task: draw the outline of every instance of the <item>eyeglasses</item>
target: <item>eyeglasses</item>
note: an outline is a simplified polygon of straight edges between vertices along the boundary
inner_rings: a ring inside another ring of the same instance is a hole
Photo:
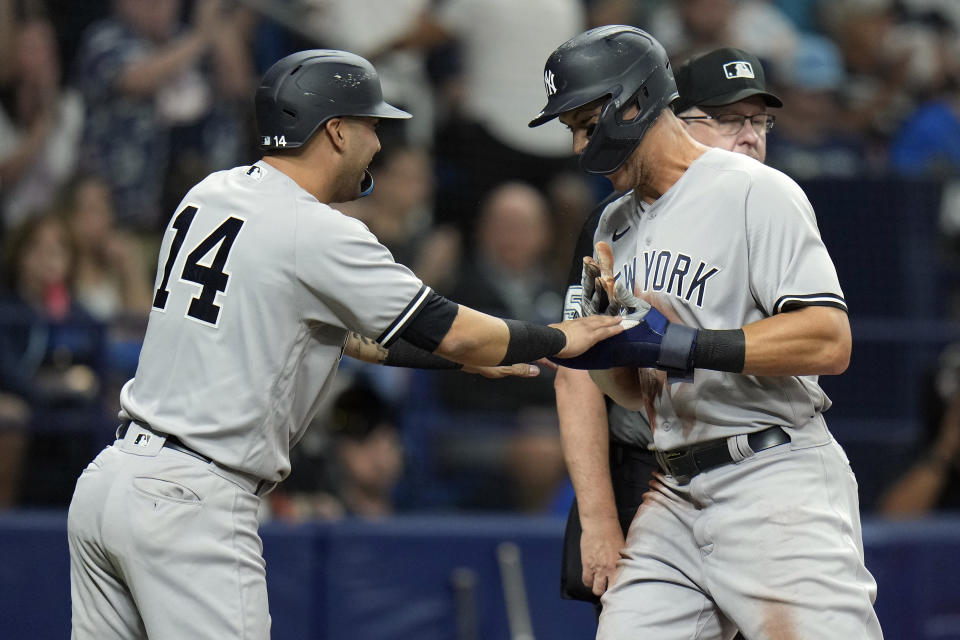
[[[764,135],[773,129],[776,119],[773,114],[759,114],[752,116],[730,113],[726,113],[715,116],[708,115],[698,116],[681,116],[680,120],[691,121],[704,121],[711,120],[716,123],[716,128],[721,135],[732,136],[739,134],[748,119],[757,135]]]

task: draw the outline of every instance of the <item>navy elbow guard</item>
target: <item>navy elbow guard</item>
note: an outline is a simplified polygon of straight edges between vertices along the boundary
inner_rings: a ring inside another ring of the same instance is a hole
[[[687,375],[693,371],[693,359],[698,330],[691,327],[669,322],[663,314],[651,307],[637,325],[598,343],[579,356],[571,358],[549,358],[556,364],[576,369],[605,369],[615,367],[653,367],[664,370],[671,374]]]

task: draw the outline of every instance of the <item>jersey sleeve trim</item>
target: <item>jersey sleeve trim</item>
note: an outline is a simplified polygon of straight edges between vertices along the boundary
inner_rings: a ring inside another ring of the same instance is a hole
[[[425,303],[430,297],[432,291],[430,287],[423,285],[418,292],[407,306],[376,340],[376,341],[387,348],[404,330],[415,317]]]
[[[781,296],[774,305],[774,314],[808,306],[826,306],[833,307],[848,311],[847,306],[843,298],[834,294],[826,293],[820,293],[816,294],[796,295]]]

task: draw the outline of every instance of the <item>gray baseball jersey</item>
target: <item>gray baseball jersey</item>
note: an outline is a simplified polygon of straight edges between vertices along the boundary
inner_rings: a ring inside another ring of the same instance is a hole
[[[134,419],[120,440],[103,450],[79,477],[68,515],[74,638],[269,638],[270,622],[262,547],[258,534],[257,511],[264,491],[288,474],[290,449],[301,437],[331,384],[350,329],[388,345],[414,318],[432,292],[406,268],[398,264],[363,224],[321,203],[278,170],[263,162],[210,175],[187,194],[162,239],[154,302],[137,372],[121,391],[121,417]],[[157,432],[178,437],[174,447]]]
[[[285,175],[263,162],[212,174],[187,193],[162,241],[154,301],[136,375],[121,392],[122,416],[145,422],[154,430],[177,436],[184,444],[225,466],[278,482],[290,473],[289,450],[299,440],[331,384],[349,329],[389,345],[431,293],[409,269],[394,262],[389,252],[363,224],[319,202]]]
[[[609,243],[614,253],[616,275],[672,319],[696,328],[731,329],[804,305],[825,305],[847,309],[834,267],[820,236],[812,208],[799,186],[787,176],[741,154],[712,148],[696,160],[671,189],[651,204],[641,203],[632,191],[606,206],[594,238]],[[703,441],[760,430],[777,424],[789,429],[795,445],[822,444],[830,437],[822,420],[810,421],[831,405],[814,376],[753,376],[698,369],[692,382],[667,382],[660,374],[646,408],[657,449],[668,450]]]
[[[640,369],[649,390],[646,404],[656,449],[668,450],[779,425],[789,432],[792,444],[739,455],[740,463],[723,465],[697,475],[685,486],[669,475],[657,476],[632,521],[615,580],[603,597],[597,640],[624,640],[646,634],[717,639],[732,637],[738,628],[748,638],[882,638],[872,604],[877,586],[864,565],[855,479],[841,447],[832,439],[821,413],[831,404],[813,376],[754,376],[696,369],[692,381],[671,381],[660,371]],[[700,156],[670,188],[652,204],[640,203],[631,192],[607,206],[594,239],[612,244],[617,275],[671,319],[697,328],[732,329],[808,304],[846,308],[835,270],[818,231],[812,208],[800,188],[786,176],[743,155],[713,148]]]

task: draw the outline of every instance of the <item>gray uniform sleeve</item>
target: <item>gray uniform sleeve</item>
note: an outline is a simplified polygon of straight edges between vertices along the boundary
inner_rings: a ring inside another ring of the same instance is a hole
[[[798,185],[785,175],[771,171],[764,176],[768,179],[753,181],[746,199],[746,220],[749,261],[750,285],[752,294],[768,316],[798,307],[816,305],[847,309],[834,265],[820,236],[812,206]]]
[[[326,206],[301,211],[297,219],[296,242],[296,276],[305,288],[302,313],[306,319],[330,323],[358,332],[387,346],[395,340],[419,311],[431,292],[408,268],[395,262],[391,254],[362,223]]]

